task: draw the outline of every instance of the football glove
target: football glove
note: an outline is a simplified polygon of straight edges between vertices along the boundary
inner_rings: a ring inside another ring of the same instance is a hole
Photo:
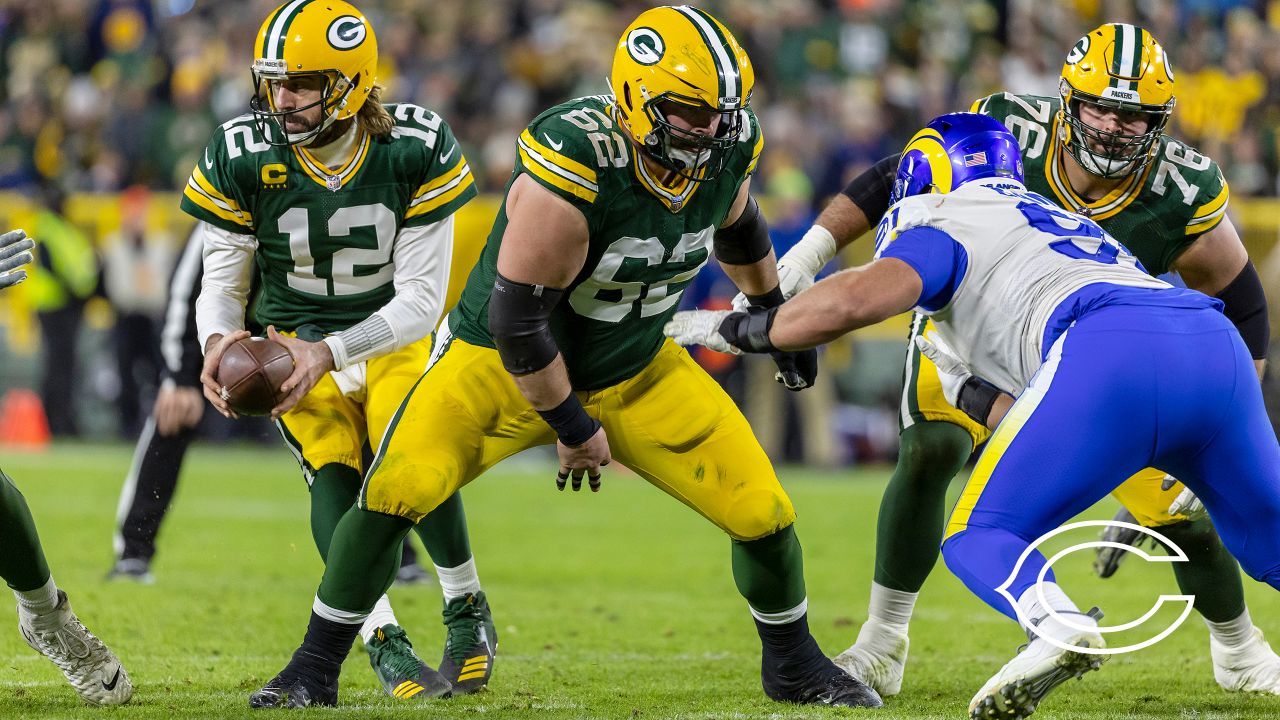
[[[0,289],[7,288],[22,282],[27,278],[27,271],[17,269],[32,262],[34,258],[30,251],[35,247],[34,241],[28,238],[24,230],[18,229],[0,235]]]
[[[741,355],[742,351],[729,343],[719,331],[721,324],[730,315],[731,311],[694,310],[678,312],[663,327],[663,333],[682,346],[701,345],[718,352]]]
[[[1156,542],[1151,536],[1131,528],[1110,525],[1105,527],[1101,535],[1101,540],[1138,548],[1148,544],[1155,546]],[[1121,563],[1129,554],[1127,550],[1111,547],[1097,547],[1093,568],[1098,576],[1103,579],[1110,578],[1118,569]],[[1112,519],[1137,525],[1137,519],[1126,509],[1122,507]]]
[[[1207,511],[1196,495],[1188,488],[1184,486],[1183,490],[1176,497],[1167,510],[1170,515],[1185,516],[1190,522],[1208,517]],[[1167,491],[1173,488],[1178,482],[1173,476],[1167,474],[1162,484],[1162,490]]]
[[[915,336],[915,344],[936,366],[945,398],[951,406],[958,406],[958,399],[961,388],[972,375],[970,368],[957,355],[948,343],[936,331],[929,331],[924,334]]]
[[[814,276],[792,266],[784,260],[779,262],[777,269],[779,280],[779,288],[783,295],[784,299],[788,299],[812,286],[814,282]],[[740,292],[733,298],[732,305],[733,309],[739,311],[745,311],[751,304],[749,300],[744,293]]]

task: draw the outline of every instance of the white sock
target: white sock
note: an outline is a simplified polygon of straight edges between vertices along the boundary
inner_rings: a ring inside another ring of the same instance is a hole
[[[366,645],[372,639],[377,629],[389,624],[398,624],[388,597],[385,593],[379,598],[370,614],[365,620],[359,632]]]
[[[1024,617],[1030,621],[1037,621],[1048,616],[1050,608],[1057,613],[1081,613],[1074,603],[1055,582],[1046,582],[1042,584],[1047,607],[1041,603],[1037,591],[1037,586],[1033,585],[1023,592],[1022,596],[1018,600],[1018,606],[1022,609]],[[1092,618],[1072,618],[1073,622],[1088,623]],[[1097,621],[1092,621],[1095,626]]]
[[[18,604],[29,613],[39,615],[47,614],[55,609],[58,603],[58,589],[51,575],[48,580],[42,587],[28,591],[14,591]]]
[[[871,588],[871,594],[868,613],[869,617],[874,618],[886,624],[905,626],[909,624],[919,593],[895,590],[879,584],[873,581]]]
[[[763,613],[749,606],[750,611],[754,618],[763,624],[772,625],[780,625],[794,622],[805,616],[807,612],[807,596],[798,605],[788,610],[776,613]]]
[[[1253,624],[1247,607],[1239,617],[1225,622],[1212,622],[1208,620],[1204,621],[1213,637],[1226,647],[1231,648],[1239,647],[1252,638],[1253,634]]]
[[[480,592],[481,587],[474,561],[474,556],[462,564],[452,568],[444,568],[436,564],[435,568],[445,602],[474,593]]]

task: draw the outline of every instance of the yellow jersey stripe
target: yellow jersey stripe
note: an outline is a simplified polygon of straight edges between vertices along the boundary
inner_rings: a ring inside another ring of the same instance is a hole
[[[426,214],[447,205],[474,185],[473,177],[468,173],[453,187],[430,199],[411,206],[405,214],[405,219],[411,218]]]
[[[184,196],[200,207],[218,217],[251,231],[252,227],[251,222],[247,218],[247,214],[243,215],[226,208],[207,196],[190,182],[184,192]]]
[[[519,149],[522,162],[528,171],[545,182],[570,194],[580,198],[590,203],[596,199],[598,192],[579,183],[568,179],[549,169],[527,151],[522,145]]]
[[[1192,220],[1189,225],[1194,223],[1201,222],[1206,218],[1220,214],[1225,209],[1229,195],[1229,190],[1228,186],[1225,182],[1219,194],[1212,199],[1195,210]]]
[[[431,191],[441,187],[447,185],[461,176],[469,172],[469,166],[464,157],[460,157],[456,165],[452,168],[425,183],[418,188],[414,195],[415,200],[422,197]]]
[[[752,158],[746,170],[747,174],[753,173],[764,148],[764,139],[763,132],[758,132],[758,136],[754,145],[753,150]]]
[[[582,179],[586,184],[594,186],[598,179],[595,170],[571,158],[560,153],[537,140],[530,131],[526,128],[519,137],[520,142],[528,146],[532,153]]]
[[[198,189],[210,198],[223,204],[229,209],[233,211],[240,211],[241,209],[234,200],[217,189],[204,175],[197,164],[193,171],[191,178],[195,183]]]

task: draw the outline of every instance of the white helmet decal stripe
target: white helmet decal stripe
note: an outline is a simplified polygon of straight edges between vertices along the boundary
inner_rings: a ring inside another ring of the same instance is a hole
[[[724,84],[724,95],[720,99],[741,97],[739,72],[722,43],[716,41],[718,33],[700,14],[687,6],[677,6],[675,9],[686,15],[699,28],[712,51],[721,80]]]
[[[277,39],[285,31],[288,22],[292,17],[293,13],[302,5],[311,0],[294,0],[277,15],[276,20],[273,24],[265,39],[266,60],[281,60],[281,50],[284,43]]]

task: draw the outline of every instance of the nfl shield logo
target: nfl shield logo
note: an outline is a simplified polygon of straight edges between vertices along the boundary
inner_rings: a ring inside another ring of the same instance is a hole
[[[327,177],[326,186],[330,191],[336,191],[341,188],[341,178],[336,175],[331,175]]]

